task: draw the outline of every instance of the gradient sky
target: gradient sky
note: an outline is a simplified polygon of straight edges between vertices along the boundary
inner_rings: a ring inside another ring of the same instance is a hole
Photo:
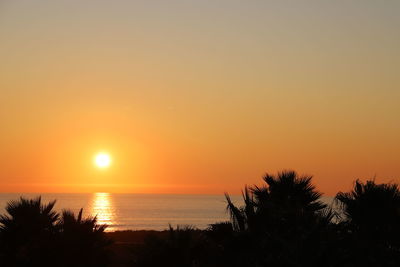
[[[0,0],[0,192],[93,192],[98,191],[156,193],[237,193],[246,184],[260,184],[263,173],[289,169],[313,175],[318,189],[330,196],[340,190],[348,190],[356,178],[364,179],[376,177],[378,182],[400,182],[400,1],[379,1],[371,0],[349,1],[181,0],[156,1],[88,0]],[[91,160],[98,151],[108,151],[113,157],[113,166],[106,170],[95,169]]]

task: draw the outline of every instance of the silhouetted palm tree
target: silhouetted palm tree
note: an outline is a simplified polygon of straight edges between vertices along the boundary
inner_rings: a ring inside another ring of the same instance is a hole
[[[336,199],[341,205],[347,221],[357,228],[367,228],[368,230],[391,231],[398,228],[400,224],[400,191],[397,184],[377,184],[373,181],[367,181],[365,184],[358,180],[357,180],[352,191],[347,193],[340,192],[336,195]]]
[[[97,224],[97,216],[84,218],[82,217],[83,211],[81,208],[77,216],[71,211],[67,210],[64,210],[60,219],[60,224],[62,227],[62,232],[65,233],[78,232],[82,232],[82,234],[88,234],[93,235],[100,234],[104,233],[104,232],[107,227],[105,224],[101,225]]]
[[[228,203],[227,208],[231,216],[233,224],[236,230],[255,230],[260,227],[265,228],[270,222],[277,223],[277,220],[284,224],[289,220],[295,219],[306,216],[313,216],[327,207],[320,199],[322,194],[315,190],[315,186],[311,182],[312,176],[298,176],[296,172],[292,171],[282,171],[276,176],[267,174],[263,177],[267,185],[260,187],[256,186],[249,188],[246,186],[242,194],[245,206],[241,207],[236,207],[231,200],[228,194],[225,194]]]
[[[336,200],[339,204],[345,217],[343,219],[343,227],[348,230],[344,234],[346,244],[350,244],[347,250],[348,256],[360,265],[371,264],[375,266],[398,266],[400,260],[400,191],[397,184],[377,184],[372,180],[363,183],[357,179],[352,190],[346,193],[340,192],[336,195]]]
[[[56,239],[58,214],[53,209],[55,201],[43,205],[40,197],[30,200],[21,197],[19,201],[9,201],[5,209],[8,214],[0,215],[0,249],[3,259],[7,264],[7,266],[35,266],[39,264],[46,266],[50,264],[54,261],[54,244]]]
[[[237,231],[243,233],[242,237],[244,244],[242,248],[245,254],[244,258],[258,258],[257,262],[251,266],[263,266],[281,264],[285,266],[300,266],[308,261],[308,265],[313,264],[319,265],[326,251],[320,245],[323,241],[323,236],[327,234],[334,213],[320,200],[321,195],[311,182],[312,176],[300,176],[294,171],[279,172],[276,176],[268,174],[264,175],[265,186],[246,187],[242,193],[245,206],[237,207],[226,193],[227,209],[230,214],[233,227]],[[316,254],[317,250],[321,257],[310,256],[312,253]]]
[[[62,213],[59,224],[60,228],[60,237],[62,256],[63,259],[62,266],[105,266],[109,263],[107,247],[111,244],[111,240],[106,237],[104,232],[107,226],[108,225],[101,225],[97,224],[97,217],[91,217],[83,218],[82,214],[83,210],[81,209],[76,217],[72,211],[64,210]]]
[[[107,246],[110,244],[110,240],[106,237],[104,232],[106,225],[98,225],[95,217],[82,218],[82,209],[76,217],[71,211],[63,211],[61,218],[58,213],[53,210],[55,201],[43,205],[40,197],[34,199],[29,199],[21,198],[17,201],[10,201],[6,207],[7,214],[0,216],[0,263],[4,263],[5,266],[106,266],[108,262]]]
[[[5,209],[8,214],[4,215],[0,215],[0,231],[3,232],[13,229],[16,227],[20,227],[20,229],[34,231],[34,230],[45,231],[49,231],[54,229],[54,226],[58,219],[59,215],[53,209],[56,201],[55,200],[47,204],[42,204],[41,197],[34,199],[26,199],[21,197],[19,201],[15,201],[13,200],[8,203]]]

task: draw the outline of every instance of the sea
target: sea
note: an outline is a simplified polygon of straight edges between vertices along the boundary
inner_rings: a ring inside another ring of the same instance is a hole
[[[174,228],[178,226],[191,226],[200,229],[206,229],[211,223],[221,222],[229,220],[229,215],[226,209],[226,201],[224,195],[184,195],[162,194],[117,194],[101,192],[97,193],[79,194],[72,193],[66,194],[62,193],[52,194],[48,193],[42,194],[36,194],[0,193],[0,214],[6,213],[5,208],[8,202],[12,200],[18,200],[21,196],[29,199],[41,196],[42,202],[46,203],[50,201],[56,200],[55,211],[70,210],[77,214],[82,207],[84,216],[96,216],[99,224],[108,224],[107,231],[132,230],[163,230],[168,229],[170,224]],[[239,205],[242,203],[241,196],[237,195],[230,196],[234,203]],[[325,198],[325,202],[329,203],[333,199],[329,198]]]

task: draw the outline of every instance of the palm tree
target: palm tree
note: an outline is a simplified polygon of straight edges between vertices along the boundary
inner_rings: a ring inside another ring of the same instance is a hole
[[[348,225],[351,231],[357,234],[358,238],[367,238],[377,242],[380,240],[388,243],[392,246],[396,246],[400,248],[400,191],[397,184],[377,184],[372,180],[366,181],[366,183],[357,180],[352,191],[346,193],[340,192],[336,196],[336,200],[339,204],[345,216],[344,223]]]
[[[26,199],[22,197],[16,201],[9,201],[5,209],[8,214],[0,215],[0,248],[3,260],[11,266],[13,265],[24,266],[34,265],[38,263],[44,264],[52,262],[54,254],[52,252],[54,248],[53,244],[57,234],[57,221],[59,216],[57,212],[53,211],[55,200],[47,204],[42,204],[40,197],[33,199]]]
[[[256,266],[272,265],[299,266],[303,264],[321,264],[327,249],[320,246],[323,242],[323,236],[327,235],[334,214],[320,199],[322,194],[317,191],[311,182],[312,176],[299,176],[295,171],[284,171],[274,175],[266,174],[263,179],[267,185],[261,186],[245,187],[242,193],[245,206],[237,207],[232,201],[230,196],[226,193],[227,209],[230,213],[232,225],[236,231],[242,234],[244,258],[257,258]],[[319,252],[320,257],[311,254]]]
[[[377,184],[372,180],[363,183],[358,180],[355,183],[353,190],[347,193],[340,192],[336,195],[336,199],[342,207],[347,221],[359,227],[368,227],[372,226],[377,227],[388,227],[397,226],[400,221],[400,191],[397,184]]]
[[[111,240],[106,237],[105,232],[107,225],[101,225],[97,224],[97,217],[91,217],[83,218],[82,214],[84,209],[81,209],[76,217],[72,211],[64,210],[59,221],[61,250],[63,259],[62,266],[106,266],[109,260],[107,247],[111,244]]]
[[[271,222],[276,223],[275,219],[281,223],[307,216],[313,216],[323,211],[328,206],[320,200],[322,194],[315,190],[315,186],[311,182],[312,176],[299,176],[295,171],[285,171],[277,173],[277,176],[266,174],[263,178],[267,185],[260,187],[256,186],[249,188],[246,186],[242,194],[245,206],[241,207],[236,207],[231,200],[229,195],[225,194],[228,203],[227,208],[231,216],[232,222],[235,229],[241,231],[262,228],[266,227]]]
[[[13,200],[7,203],[7,205],[5,209],[8,214],[4,215],[0,215],[0,231],[3,233],[12,229],[18,227],[22,230],[33,230],[37,229],[40,231],[48,231],[53,230],[59,216],[57,212],[53,211],[54,206],[56,202],[55,200],[50,202],[47,204],[42,204],[40,196],[34,199],[26,199],[21,197],[19,201],[15,201]]]
[[[397,184],[378,184],[371,180],[364,182],[357,180],[354,185],[353,189],[349,192],[340,192],[336,195],[335,199],[341,209],[344,216],[340,224],[343,229],[341,233],[342,239],[342,257],[346,257],[357,266],[397,266],[400,261],[400,191]]]
[[[63,233],[80,232],[84,234],[103,234],[108,225],[101,225],[97,224],[97,216],[84,218],[82,217],[83,211],[81,208],[78,214],[75,218],[75,214],[69,210],[64,210],[60,219],[60,223]]]

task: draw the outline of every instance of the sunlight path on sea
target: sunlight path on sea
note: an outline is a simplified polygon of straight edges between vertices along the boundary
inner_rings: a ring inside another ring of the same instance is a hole
[[[106,230],[110,231],[113,230],[113,226],[115,223],[116,216],[115,213],[115,209],[112,202],[112,198],[110,193],[94,193],[93,196],[91,208],[91,215],[93,216],[97,216],[97,223],[100,224],[107,224],[108,226]]]

